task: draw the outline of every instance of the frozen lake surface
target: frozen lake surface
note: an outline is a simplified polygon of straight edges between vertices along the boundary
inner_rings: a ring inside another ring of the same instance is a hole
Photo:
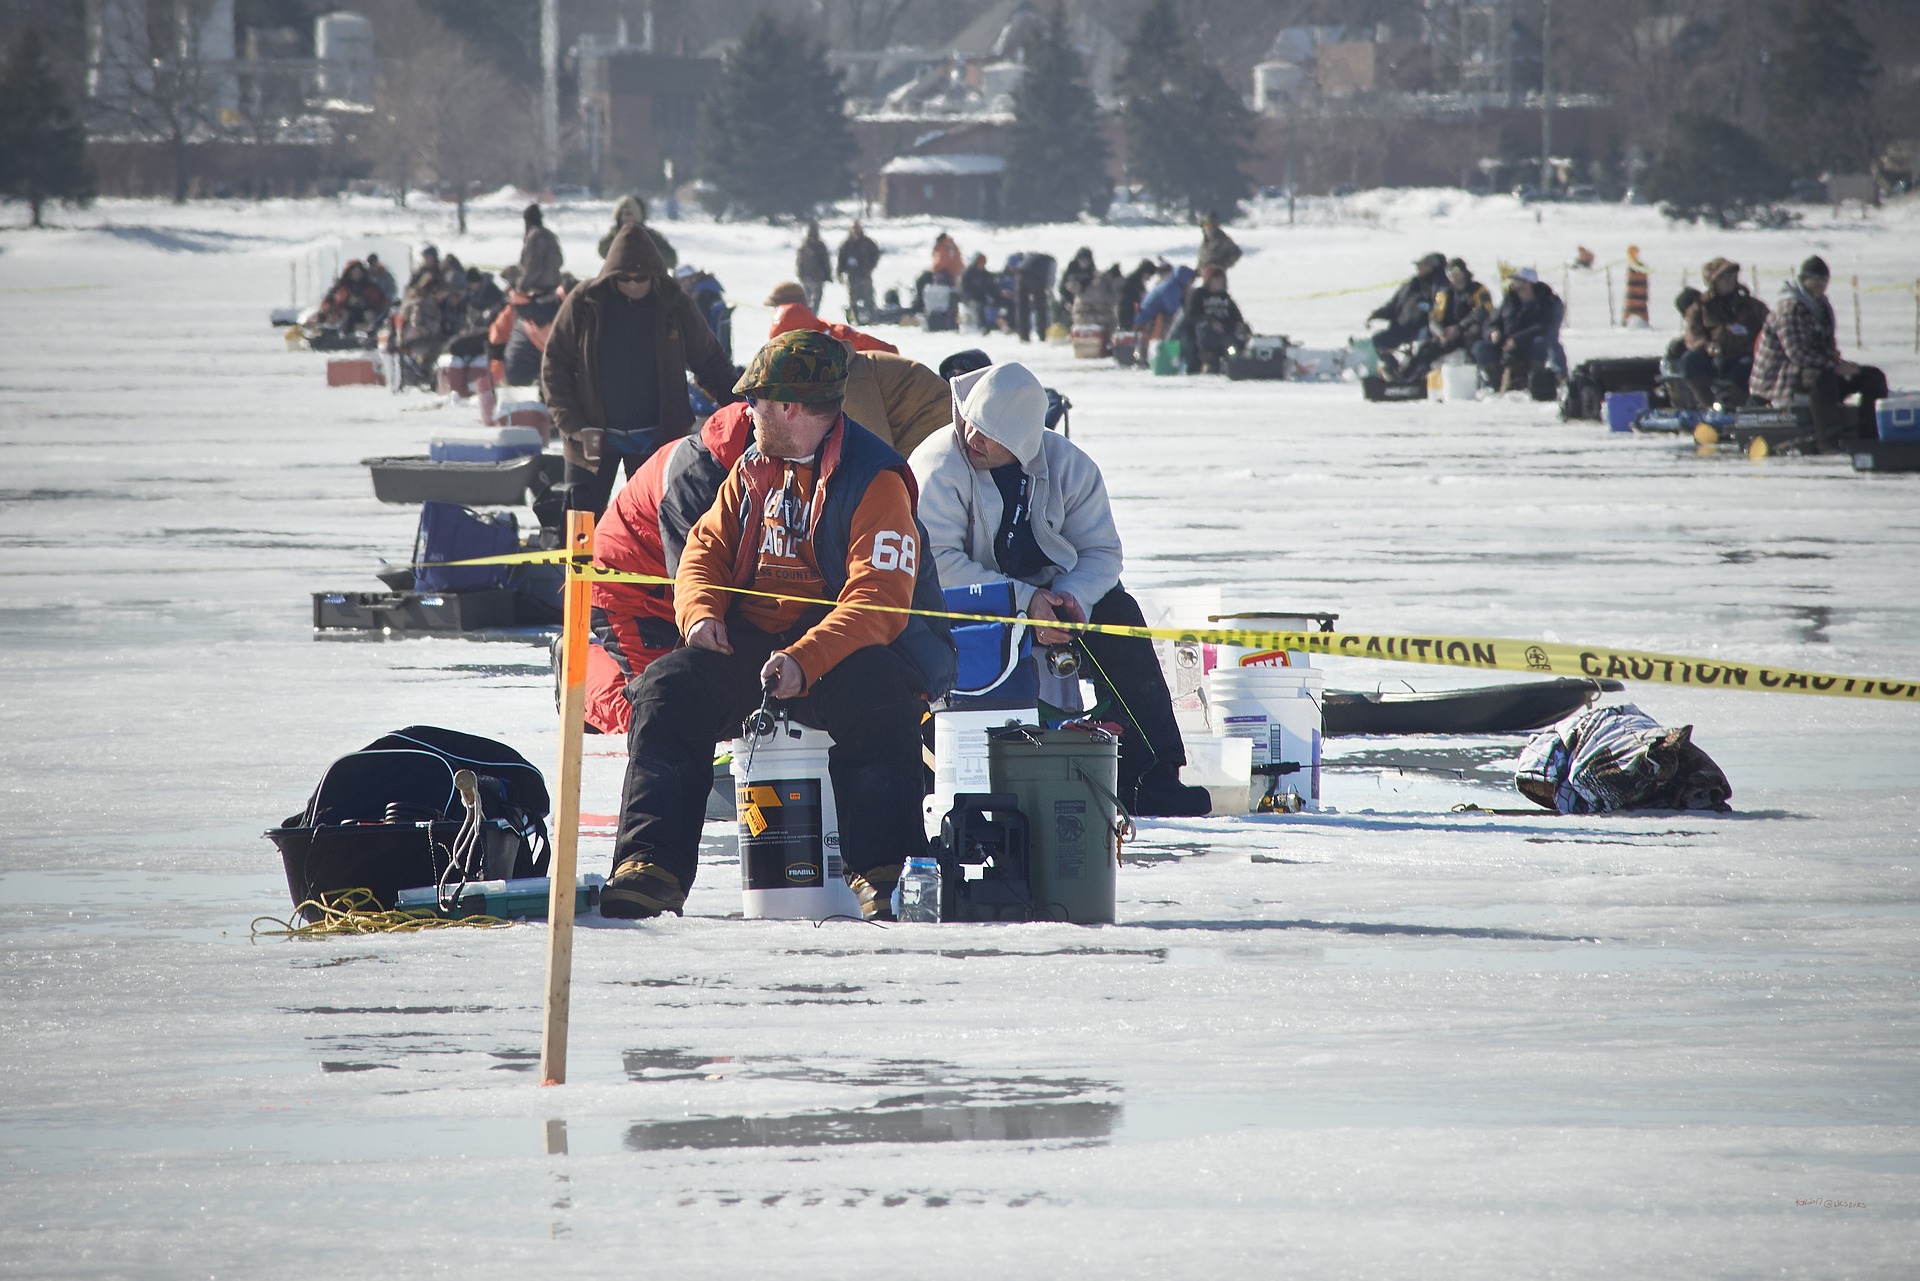
[[[416,512],[374,502],[362,457],[414,451],[473,412],[424,395],[324,387],[323,355],[286,352],[265,315],[287,301],[289,266],[355,235],[426,241],[495,267],[516,254],[518,203],[479,207],[471,237],[447,237],[447,213],[355,201],[175,207],[105,201],[52,232],[0,232],[0,1276],[62,1277],[440,1274],[917,1277],[1911,1277],[1919,1232],[1920,706],[1632,685],[1625,695],[1666,724],[1687,724],[1733,780],[1735,812],[1578,818],[1451,812],[1457,803],[1523,808],[1509,771],[1524,738],[1334,740],[1321,814],[1145,822],[1126,859],[1117,927],[738,922],[737,868],[719,824],[684,921],[584,922],[576,944],[570,1085],[537,1085],[544,928],[305,942],[250,938],[249,922],[289,907],[267,828],[299,808],[329,760],[418,721],[503,738],[551,774],[558,743],[543,649],[450,640],[316,644],[310,593],[374,589],[375,558],[406,559]],[[1529,403],[1365,405],[1356,387],[1163,379],[989,338],[995,359],[1025,358],[1073,400],[1072,434],[1106,469],[1137,590],[1218,587],[1242,603],[1340,614],[1340,629],[1556,639],[1903,678],[1920,677],[1920,476],[1856,475],[1845,458],[1703,456],[1666,438],[1618,437]],[[1714,253],[1761,266],[1763,299],[1811,251],[1831,261],[1850,356],[1852,274],[1863,292],[1864,358],[1920,388],[1910,292],[1920,268],[1920,204],[1773,233],[1671,228],[1648,209],[1548,208],[1424,192],[1375,194],[1242,229],[1233,289],[1257,330],[1343,343],[1390,288],[1312,297],[1395,279],[1426,249],[1537,265],[1557,288],[1576,244],[1654,264],[1655,332],[1608,328],[1604,278],[1573,276],[1569,355],[1656,354],[1674,326],[1665,298]],[[789,231],[681,221],[671,239],[730,287],[742,360],[770,317],[756,302],[793,264]],[[1095,246],[1101,262],[1194,253],[1188,228],[954,228],[966,253]],[[1467,672],[1329,660],[1333,687],[1471,684]],[[883,223],[881,285],[918,273],[934,223]],[[621,745],[589,738],[584,810],[616,808]],[[607,219],[603,202],[552,217],[577,271]],[[974,338],[899,330],[886,333],[928,364]],[[603,816],[587,825],[582,868],[604,871],[612,835]]]

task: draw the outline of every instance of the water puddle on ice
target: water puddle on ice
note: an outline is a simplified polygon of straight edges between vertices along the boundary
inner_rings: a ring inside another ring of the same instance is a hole
[[[766,1116],[716,1116],[640,1122],[628,1127],[622,1144],[629,1151],[766,1147],[777,1148],[972,1141],[1107,1141],[1121,1120],[1122,1106],[1111,1083],[1084,1078],[974,1074],[954,1064],[923,1060],[831,1061],[782,1057],[713,1057],[678,1048],[627,1051],[623,1059],[630,1079],[641,1084],[699,1081],[775,1081],[886,1091],[869,1106]]]

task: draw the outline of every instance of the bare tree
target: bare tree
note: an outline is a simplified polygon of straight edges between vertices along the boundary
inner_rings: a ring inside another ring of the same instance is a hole
[[[472,51],[467,41],[415,6],[394,5],[381,32],[382,46],[397,52],[382,63],[373,123],[368,135],[377,169],[394,179],[402,201],[408,183],[431,183],[451,191],[460,232],[467,230],[467,202],[476,184],[518,176],[534,153],[531,109],[526,97]]]
[[[94,91],[89,105],[100,132],[164,143],[171,161],[174,203],[184,203],[189,193],[189,153],[191,146],[212,140],[220,123],[221,92],[232,69],[205,61],[191,15],[184,5],[172,5],[151,20],[142,5],[112,4],[99,7],[99,58],[88,68]]]

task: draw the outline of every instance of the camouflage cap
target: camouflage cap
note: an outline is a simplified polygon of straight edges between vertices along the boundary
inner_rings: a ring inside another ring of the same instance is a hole
[[[842,396],[847,378],[847,347],[836,338],[811,330],[797,330],[779,335],[761,348],[733,389],[740,396],[769,400],[805,403],[827,401]]]

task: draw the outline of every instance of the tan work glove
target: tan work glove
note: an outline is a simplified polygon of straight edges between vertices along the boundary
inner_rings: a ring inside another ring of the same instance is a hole
[[[595,472],[599,470],[602,458],[605,435],[604,430],[595,428],[583,428],[578,431],[566,434],[563,439],[563,455],[567,463]]]

